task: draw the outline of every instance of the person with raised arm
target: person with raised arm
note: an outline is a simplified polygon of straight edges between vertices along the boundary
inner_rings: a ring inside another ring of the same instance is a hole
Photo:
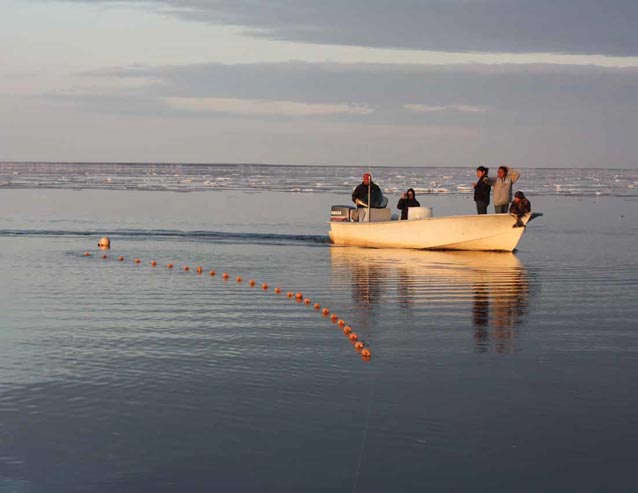
[[[495,213],[499,214],[508,212],[509,205],[512,201],[512,185],[517,182],[520,176],[520,172],[506,166],[499,166],[496,178],[488,178],[490,184],[493,188],[493,198]]]

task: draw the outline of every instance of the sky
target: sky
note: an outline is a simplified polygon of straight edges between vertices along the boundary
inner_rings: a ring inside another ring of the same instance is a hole
[[[638,168],[638,0],[623,0],[147,0],[140,2],[121,0],[0,0],[0,161],[235,163],[374,166],[466,166],[507,164],[523,167]]]

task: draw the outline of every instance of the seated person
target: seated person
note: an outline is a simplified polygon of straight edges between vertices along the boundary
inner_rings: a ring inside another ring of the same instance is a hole
[[[406,193],[403,193],[400,199],[397,204],[397,209],[401,209],[401,215],[400,219],[404,220],[408,219],[408,207],[420,207],[420,203],[416,200],[415,196],[415,192],[413,188],[409,188]]]
[[[517,191],[514,196],[514,199],[511,204],[509,210],[510,214],[516,215],[517,222],[514,227],[524,226],[521,219],[524,215],[531,212],[531,205],[530,201],[526,198],[523,192]]]

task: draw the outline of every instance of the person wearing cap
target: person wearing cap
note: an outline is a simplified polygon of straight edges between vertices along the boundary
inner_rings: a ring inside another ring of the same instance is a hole
[[[355,188],[352,193],[352,200],[357,206],[357,217],[359,221],[364,220],[365,215],[365,211],[368,207],[368,200],[370,200],[370,207],[375,208],[380,207],[383,200],[383,195],[378,185],[373,182],[369,172],[364,173],[362,183]]]
[[[490,180],[488,176],[489,169],[483,166],[478,166],[476,170],[477,182],[473,184],[474,192],[474,201],[476,202],[477,214],[487,214],[487,208],[490,202],[490,193],[491,189]]]
[[[506,166],[499,166],[496,178],[488,178],[491,186],[493,187],[493,198],[495,213],[507,213],[508,211],[509,205],[512,200],[512,185],[517,182],[520,176],[519,172]]]
[[[524,226],[521,219],[526,214],[531,213],[531,204],[522,191],[517,191],[514,195],[514,199],[511,204],[509,210],[510,214],[516,215],[517,221],[514,227],[519,227]]]

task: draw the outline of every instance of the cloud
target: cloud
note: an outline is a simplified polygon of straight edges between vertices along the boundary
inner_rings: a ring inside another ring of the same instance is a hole
[[[286,136],[307,142],[310,154],[330,163],[328,151],[319,151],[319,142],[329,143],[328,148],[349,148],[352,157],[371,140],[388,148],[377,150],[391,163],[393,151],[403,153],[403,162],[427,143],[427,153],[442,162],[455,162],[452,156],[512,156],[510,160],[522,160],[532,165],[559,163],[576,166],[606,159],[621,167],[635,163],[633,140],[627,137],[629,130],[638,127],[638,100],[634,97],[638,83],[638,68],[617,69],[585,66],[542,65],[470,65],[430,66],[367,64],[315,64],[292,62],[252,64],[198,64],[183,66],[113,68],[88,74],[89,86],[41,96],[42,104],[52,108],[65,119],[71,114],[82,114],[142,121],[153,119],[172,122],[175,128],[208,128],[242,135],[261,146],[265,136],[272,136],[273,153],[277,142],[283,143]],[[284,151],[278,151],[277,157],[262,159],[273,162],[309,162],[313,157],[302,157],[301,147],[293,158],[283,159]],[[110,81],[123,79],[123,89],[113,88],[110,92],[94,82],[101,76]],[[125,81],[138,79],[158,81],[150,86],[136,88]],[[353,141],[346,145],[341,135],[349,135]]]
[[[448,105],[439,106],[435,106],[420,104],[404,104],[403,107],[407,110],[419,113],[438,112],[447,111],[451,111],[471,113],[478,113],[487,111],[487,108],[483,107],[476,106],[452,104]]]
[[[555,65],[490,65],[468,64],[441,66],[425,66],[386,64],[350,64],[289,62],[227,65],[217,63],[159,67],[125,67],[101,72],[108,79],[137,79],[158,81],[154,85],[137,90],[129,89],[121,94],[164,101],[173,97],[173,107],[178,108],[176,101],[181,101],[181,107],[206,111],[230,111],[247,115],[268,114],[319,114],[346,117],[365,115],[388,122],[423,117],[468,119],[502,117],[506,114],[540,115],[544,117],[562,112],[567,116],[636,106],[635,89],[638,85],[638,69]],[[98,73],[92,72],[91,79],[98,77]]]
[[[241,26],[254,36],[308,43],[458,52],[596,54],[622,56],[638,56],[638,30],[634,27],[638,14],[638,3],[634,0],[433,0],[417,2],[410,0],[337,0],[230,0],[149,0],[143,5],[153,5],[164,13],[201,22]],[[94,0],[100,3],[121,3],[121,0]],[[93,0],[75,0],[89,2]]]
[[[270,115],[281,116],[319,116],[343,114],[365,115],[371,113],[372,109],[364,105],[336,104],[312,104],[289,101],[271,101],[246,99],[216,98],[170,97],[165,99],[169,106],[175,109],[198,112],[222,113],[240,115],[266,116]]]
[[[197,128],[197,135],[219,134],[215,149],[203,138],[199,150],[203,155],[216,149],[226,149],[226,155],[271,162],[345,162],[362,158],[368,145],[387,163],[414,162],[458,164],[472,159],[516,161],[536,166],[637,166],[631,130],[638,127],[638,101],[634,94],[638,83],[638,68],[613,68],[555,65],[489,65],[467,64],[445,66],[381,64],[288,63],[226,64],[219,63],[156,67],[120,67],[87,74],[87,85],[40,96],[39,105],[63,119],[80,120],[80,115],[91,115],[94,121],[127,121],[132,129],[136,121],[143,122],[130,138],[144,132],[150,121],[162,122],[163,139],[181,142]],[[269,150],[259,159],[248,152],[250,145]],[[95,84],[100,77],[115,82],[109,91],[104,84]],[[157,81],[152,85],[136,87],[136,79]],[[244,138],[247,148],[230,147],[228,142],[238,143]],[[294,153],[285,143],[291,139],[299,144]]]

